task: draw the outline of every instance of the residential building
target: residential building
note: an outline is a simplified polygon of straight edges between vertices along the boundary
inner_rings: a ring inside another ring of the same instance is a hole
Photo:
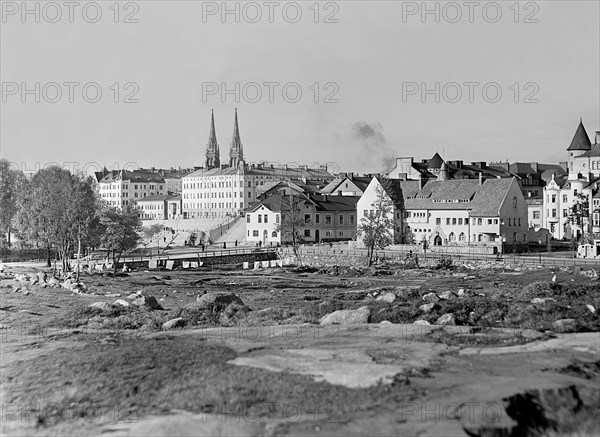
[[[361,196],[366,188],[369,184],[374,175],[369,175],[359,176],[352,173],[340,173],[337,177],[321,190],[322,194],[353,196]]]
[[[516,178],[447,180],[435,180],[405,181],[374,178],[357,204],[360,220],[372,213],[378,190],[382,189],[384,193],[394,204],[393,217],[394,223],[393,236],[396,243],[426,243],[431,246],[462,245],[495,242],[501,242],[513,244],[527,242],[527,206]]]
[[[181,196],[173,195],[154,195],[140,199],[137,203],[140,219],[145,220],[154,220],[177,219],[181,218]]]
[[[309,243],[341,241],[347,241],[354,238],[357,224],[356,211],[357,196],[303,195],[295,195],[295,201],[286,200],[291,198],[289,195],[277,193],[253,205],[245,214],[247,236],[246,241],[265,244],[287,243],[291,239],[277,231],[283,216],[288,218],[290,213],[284,210],[294,204],[299,209],[295,212],[302,222],[300,229],[302,240]]]
[[[126,205],[134,205],[140,200],[150,196],[167,194],[165,179],[161,175],[150,170],[140,169],[139,170],[129,171],[122,170],[118,171],[110,171],[101,178],[98,183],[98,191],[101,198],[108,204],[114,207],[120,208]]]

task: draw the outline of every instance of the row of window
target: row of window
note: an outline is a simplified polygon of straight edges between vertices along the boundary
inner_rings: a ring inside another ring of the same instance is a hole
[[[183,209],[197,209],[195,210],[202,209],[213,209],[217,208],[222,209],[230,209],[232,208],[237,209],[237,202],[220,202],[218,203],[183,203]],[[239,209],[243,209],[245,203],[241,202],[239,204]]]
[[[547,195],[547,201],[550,203],[556,203],[557,197],[557,195],[555,194],[551,194]],[[568,196],[567,194],[563,194],[562,197],[562,202],[564,203],[568,202]],[[577,190],[574,190],[573,192],[574,196],[577,196]]]
[[[209,193],[190,193],[192,194],[184,193],[182,198],[186,199],[209,198],[232,198],[231,192],[211,192]],[[239,193],[239,198],[243,198],[245,192],[241,191]],[[233,197],[237,199],[238,191],[233,192]],[[252,192],[247,192],[248,198],[252,198]]]
[[[134,184],[134,189],[136,190],[140,189],[141,190],[146,190],[146,189],[163,191],[165,185],[159,184],[161,185],[153,184]],[[118,184],[114,184],[108,185],[104,184],[100,184],[100,191],[116,190],[120,189]],[[129,190],[129,185],[124,183],[121,190]]]
[[[268,223],[268,214],[250,214],[246,213],[246,219],[247,223],[251,223],[251,217],[256,216],[257,218],[257,222],[259,223],[263,223],[263,216],[264,218],[264,223]],[[275,223],[279,223],[280,219],[280,215],[279,214],[275,214]]]

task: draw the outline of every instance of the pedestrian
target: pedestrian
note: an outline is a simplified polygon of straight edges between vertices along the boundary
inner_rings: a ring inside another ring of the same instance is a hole
[[[260,241],[258,242],[259,248],[262,247],[262,241]]]
[[[235,240],[235,247],[239,246],[238,245],[238,240]]]
[[[228,248],[226,246],[226,242],[224,242],[223,245],[223,249],[224,249]]]
[[[163,237],[163,240],[165,244],[166,242],[166,237],[167,236]]]

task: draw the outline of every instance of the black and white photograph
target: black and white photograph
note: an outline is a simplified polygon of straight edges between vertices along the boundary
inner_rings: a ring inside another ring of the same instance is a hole
[[[263,1],[139,0],[0,0],[0,436],[147,437],[600,437],[600,0],[417,0],[267,0]]]

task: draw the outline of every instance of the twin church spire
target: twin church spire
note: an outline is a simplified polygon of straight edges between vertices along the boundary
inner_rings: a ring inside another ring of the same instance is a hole
[[[208,145],[207,143],[205,166],[208,169],[216,168],[220,167],[220,151],[216,136],[216,132],[214,120],[214,112],[211,111],[211,124]],[[236,108],[235,112],[233,138],[230,145],[229,160],[229,167],[234,167],[236,168],[243,164],[244,160],[243,151],[243,147],[239,131],[237,108]]]

